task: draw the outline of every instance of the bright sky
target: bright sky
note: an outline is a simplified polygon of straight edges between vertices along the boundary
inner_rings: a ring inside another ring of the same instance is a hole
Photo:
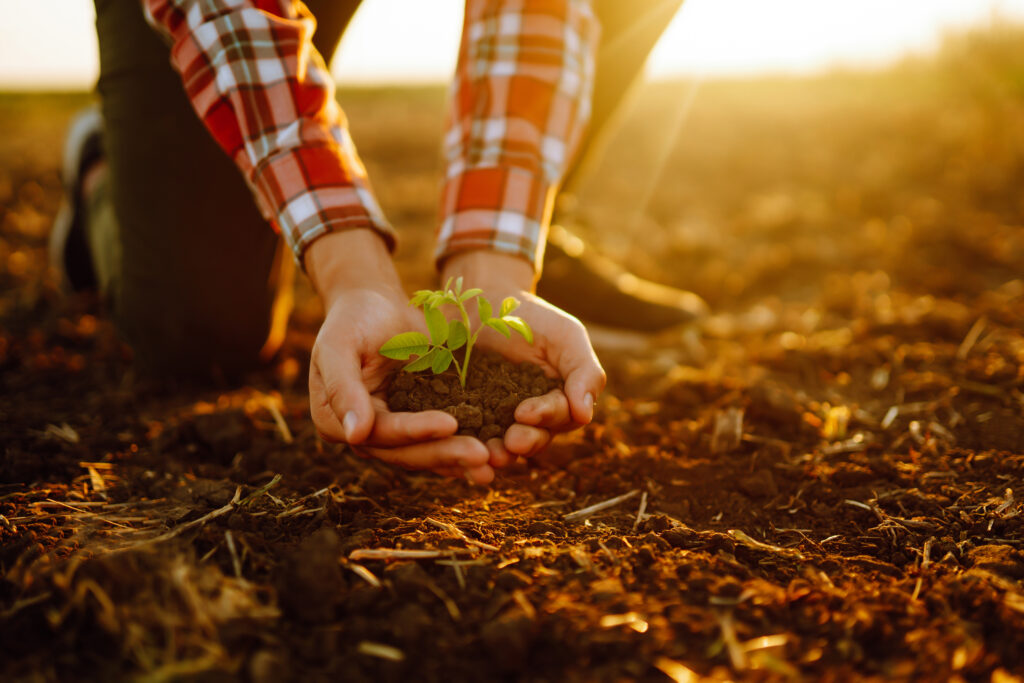
[[[996,12],[1005,17],[1024,21],[1024,0],[691,0],[687,1],[652,55],[648,72],[655,78],[698,73],[707,75],[813,71],[834,64],[871,64],[884,62],[909,51],[922,52],[934,47],[943,29],[986,21]],[[460,28],[463,0],[365,0],[331,70],[342,83],[444,81],[452,71]],[[0,0],[0,89],[91,87],[98,70],[92,0]]]

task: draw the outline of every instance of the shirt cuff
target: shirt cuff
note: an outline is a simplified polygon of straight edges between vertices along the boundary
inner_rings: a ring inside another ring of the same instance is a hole
[[[544,249],[556,188],[536,173],[517,167],[489,167],[468,169],[447,179],[442,190],[441,222],[435,255],[438,266],[448,257],[458,252],[485,249],[520,257],[530,263],[536,273],[540,273]]]
[[[358,228],[370,228],[382,236],[390,251],[394,251],[397,242],[394,229],[388,222],[368,183],[346,171],[333,148],[312,146],[293,149],[278,155],[258,169],[253,175],[254,194],[261,212],[282,233],[301,269],[305,250],[318,238],[329,233]]]

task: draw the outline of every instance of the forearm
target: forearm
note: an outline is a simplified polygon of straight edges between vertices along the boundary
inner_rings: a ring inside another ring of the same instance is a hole
[[[301,2],[287,0],[142,0],[148,21],[171,42],[171,63],[180,74],[193,108],[222,149],[234,160],[253,192],[261,213],[279,229],[301,263],[307,247],[324,234],[355,228],[369,228],[378,232],[390,247],[394,241],[393,232],[380,209],[351,140],[343,113],[334,98],[333,80],[311,42],[315,21]]]
[[[304,266],[309,277],[324,303],[325,308],[329,308],[340,295],[356,289],[373,289],[400,300],[406,297],[386,243],[375,231],[367,229],[357,229],[326,235],[313,242],[304,254]]]
[[[516,256],[539,272],[539,261],[555,195],[589,119],[599,27],[588,0],[517,0],[471,0],[468,4],[445,141],[446,175],[441,201],[441,220],[436,254],[439,264],[462,251],[485,249]]]
[[[534,291],[537,279],[536,272],[529,262],[517,255],[507,254],[488,249],[480,249],[468,251],[461,251],[451,255],[443,261],[441,268],[441,278],[443,282],[450,277],[463,277],[468,286],[479,287],[488,292],[502,296]]]

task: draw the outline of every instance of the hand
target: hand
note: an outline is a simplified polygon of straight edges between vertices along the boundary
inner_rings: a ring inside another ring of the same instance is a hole
[[[564,382],[564,390],[554,390],[545,395],[524,400],[515,411],[516,423],[507,430],[503,439],[490,439],[487,444],[491,467],[503,467],[513,463],[519,457],[531,457],[548,446],[554,434],[580,427],[592,421],[595,401],[605,387],[606,376],[594,352],[586,330],[577,319],[533,294],[534,284],[533,270],[528,262],[513,256],[483,250],[458,253],[446,259],[442,272],[442,281],[462,275],[466,287],[480,287],[488,299],[496,304],[507,296],[515,296],[522,304],[515,312],[530,325],[534,334],[534,344],[529,344],[516,334],[509,340],[490,329],[484,331],[477,342],[481,348],[492,348],[510,360],[534,362],[552,376],[560,376]]]
[[[410,469],[427,470],[450,476],[466,476],[471,482],[485,484],[494,478],[487,448],[476,438],[455,435],[458,427],[455,418],[443,412],[393,413],[388,409],[382,393],[387,378],[397,365],[377,353],[382,344],[395,334],[423,327],[423,322],[409,305],[382,239],[367,229],[328,234],[314,242],[306,253],[306,269],[325,303],[326,314],[312,351],[309,382],[312,419],[322,439],[347,443],[359,454]]]

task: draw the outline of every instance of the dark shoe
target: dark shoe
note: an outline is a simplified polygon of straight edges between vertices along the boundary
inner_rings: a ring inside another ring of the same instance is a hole
[[[51,233],[49,248],[51,265],[61,274],[62,285],[73,292],[95,289],[97,285],[96,277],[85,232],[85,205],[81,190],[81,184],[84,173],[95,163],[103,158],[102,131],[102,119],[98,108],[92,107],[78,113],[69,126],[64,145],[62,175],[64,196]]]
[[[696,321],[708,315],[708,306],[701,297],[693,293],[638,278],[607,258],[597,253],[580,239],[561,226],[552,225],[547,244],[542,277],[538,285],[538,294],[553,304],[585,321],[605,326],[651,332]]]

